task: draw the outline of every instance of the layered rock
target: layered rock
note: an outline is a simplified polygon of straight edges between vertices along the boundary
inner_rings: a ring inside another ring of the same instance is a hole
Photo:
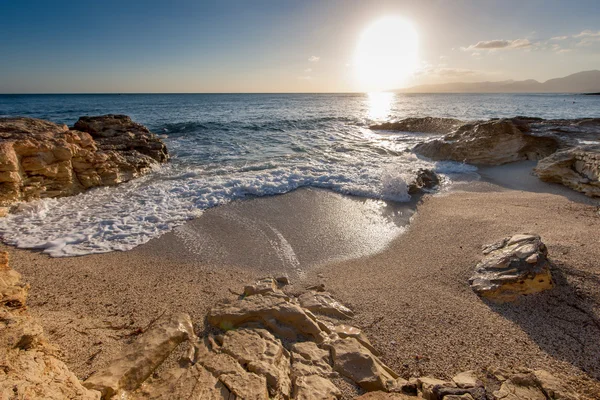
[[[474,291],[481,296],[498,302],[511,301],[522,295],[537,293],[552,288],[553,283],[550,271],[550,265],[547,258],[547,248],[538,235],[522,234],[505,238],[498,242],[485,247],[483,251],[484,257],[476,266],[474,275],[469,279],[469,283]]]
[[[42,327],[28,314],[26,307],[26,300],[29,287],[20,281],[20,275],[8,266],[8,255],[4,252],[0,252],[0,361],[2,365],[0,372],[0,399],[52,399],[56,400],[69,399],[85,400],[100,399],[100,392],[86,389],[64,363],[55,357],[56,349],[47,343]]]
[[[559,143],[555,138],[535,136],[525,133],[525,129],[520,129],[512,120],[490,120],[492,121],[468,123],[461,126],[455,131],[442,138],[419,144],[413,150],[418,153],[434,160],[449,160],[484,165],[499,165],[512,162],[526,160],[538,160],[555,152],[559,147]]]
[[[600,145],[589,145],[587,146],[581,146],[557,152],[548,157],[541,160],[533,171],[541,180],[548,182],[559,183],[592,197],[600,197]]]
[[[82,117],[76,124],[76,129],[69,129],[67,126],[32,118],[0,118],[0,206],[6,206],[18,201],[25,201],[43,198],[73,195],[93,187],[115,185],[129,180],[149,172],[153,166],[167,161],[169,155],[163,142],[146,128],[131,121],[130,117],[109,115],[101,117]]]

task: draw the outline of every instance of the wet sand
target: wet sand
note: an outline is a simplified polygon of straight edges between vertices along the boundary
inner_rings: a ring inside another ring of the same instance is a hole
[[[103,366],[136,336],[132,334],[163,313],[188,312],[201,332],[205,313],[217,300],[234,297],[245,284],[267,274],[289,275],[295,290],[313,283],[324,283],[333,294],[356,311],[354,324],[362,328],[381,352],[383,360],[405,377],[412,374],[448,377],[462,370],[491,366],[524,366],[544,369],[577,382],[577,387],[589,394],[600,388],[600,333],[600,220],[597,203],[560,187],[531,191],[509,188],[501,180],[529,169],[527,165],[512,171],[506,167],[493,183],[471,183],[454,192],[424,197],[406,233],[403,228],[413,212],[406,206],[348,197],[321,190],[306,189],[280,196],[237,202],[207,211],[203,216],[166,235],[130,251],[55,260],[43,254],[10,248],[12,264],[32,286],[29,305],[33,314],[39,317],[51,341],[63,349],[63,358],[81,379]],[[539,233],[548,247],[557,287],[551,291],[502,306],[482,301],[470,289],[466,280],[481,256],[481,246],[521,231]]]

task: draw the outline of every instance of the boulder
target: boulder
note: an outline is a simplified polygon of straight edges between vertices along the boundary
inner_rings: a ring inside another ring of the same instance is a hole
[[[438,175],[433,171],[429,169],[419,169],[416,173],[415,179],[408,185],[408,193],[413,195],[428,189],[432,189],[436,187],[440,184],[440,180]]]
[[[302,307],[316,313],[330,315],[339,318],[351,318],[353,314],[352,310],[342,304],[333,298],[329,292],[319,292],[311,290],[300,295],[298,299]]]
[[[485,247],[483,251],[484,257],[476,266],[474,275],[469,279],[469,283],[474,291],[481,296],[500,302],[515,300],[518,296],[540,292],[552,288],[553,283],[550,271],[550,264],[547,259],[547,248],[538,235],[530,234],[521,234],[506,238],[496,243]]]
[[[357,383],[363,389],[369,391],[388,391],[396,386],[396,380],[398,376],[386,366],[366,348],[353,338],[337,339],[328,345],[331,349],[334,368],[337,372]]]
[[[449,160],[484,165],[499,165],[512,162],[526,160],[538,160],[548,156],[556,151],[559,146],[558,141],[551,137],[534,136],[523,132],[510,120],[492,120],[484,122],[467,123],[459,127],[456,131],[441,138],[419,144],[413,148],[415,152],[434,160]]]
[[[111,397],[121,392],[126,392],[136,390],[170,354],[179,344],[194,337],[193,326],[188,314],[177,314],[160,321],[126,349],[120,358],[116,359],[105,368],[95,373],[84,382],[84,386],[101,392],[104,397]]]
[[[557,152],[539,161],[538,164],[534,169],[534,173],[542,180],[548,182],[559,183],[591,197],[600,197],[600,145],[589,145],[587,146],[581,146]]]
[[[77,194],[92,187],[116,185],[147,173],[155,165],[166,162],[168,158],[167,150],[163,142],[141,125],[135,123],[125,116],[106,116],[102,117],[82,117],[87,119],[96,118],[93,130],[85,124],[75,124],[84,130],[70,129],[66,126],[38,119],[18,117],[14,118],[0,118],[0,206],[6,206],[18,201],[26,201],[41,198],[59,197]],[[103,132],[104,127],[114,133],[109,138],[95,132]]]
[[[422,117],[410,117],[394,122],[387,122],[382,124],[370,126],[370,129],[375,130],[400,131],[405,132],[424,133],[443,134],[447,134],[453,131],[465,122],[456,119],[448,118]]]
[[[321,330],[315,320],[308,315],[303,308],[288,299],[276,296],[270,296],[254,295],[233,303],[221,303],[210,310],[207,319],[210,324],[224,330],[229,330],[256,321],[276,335],[291,340],[297,340],[299,335],[307,336],[315,340],[320,341]]]
[[[311,375],[307,376],[302,376],[295,378],[294,385],[293,400],[334,400],[342,397],[341,391],[329,380],[317,375]]]

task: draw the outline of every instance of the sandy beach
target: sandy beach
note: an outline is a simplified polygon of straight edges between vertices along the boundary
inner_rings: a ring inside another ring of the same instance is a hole
[[[295,290],[319,282],[357,313],[352,323],[364,330],[389,366],[407,378],[412,375],[450,377],[458,371],[489,366],[544,368],[571,381],[584,393],[599,393],[600,365],[600,266],[600,213],[593,201],[556,185],[540,184],[529,191],[503,187],[500,177],[495,182],[471,182],[449,192],[423,196],[413,216],[414,205],[402,205],[349,197],[322,190],[302,189],[285,195],[237,202],[210,210],[199,218],[134,250],[71,258],[52,258],[40,253],[9,248],[12,266],[31,284],[30,311],[39,318],[51,341],[60,347],[62,358],[81,380],[108,363],[143,328],[164,313],[189,312],[199,332],[204,329],[204,315],[217,300],[236,297],[244,285],[266,275],[289,275]],[[548,247],[557,288],[510,304],[499,305],[482,300],[470,290],[467,281],[481,254],[481,246],[521,231],[539,233]],[[489,181],[510,172],[527,189],[529,163],[480,171]]]

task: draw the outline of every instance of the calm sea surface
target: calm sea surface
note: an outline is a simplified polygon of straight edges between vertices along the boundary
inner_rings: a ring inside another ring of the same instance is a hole
[[[600,117],[600,96],[536,94],[381,94],[225,94],[27,95],[0,95],[0,116],[28,116],[71,125],[82,115],[126,114],[163,137],[173,157],[171,162],[147,176],[113,188],[98,188],[77,196],[26,203],[16,214],[0,221],[0,231],[4,241],[21,247],[39,248],[55,256],[66,256],[128,249],[145,242],[200,214],[202,210],[244,197],[279,194],[307,186],[325,188],[342,193],[396,201],[409,201],[406,184],[416,169],[423,167],[433,168],[449,181],[477,173],[475,167],[459,163],[443,162],[434,163],[421,159],[409,150],[416,144],[429,139],[428,135],[404,133],[378,133],[368,129],[369,124],[411,116],[452,117],[467,120],[523,115],[546,118],[571,118]]]

